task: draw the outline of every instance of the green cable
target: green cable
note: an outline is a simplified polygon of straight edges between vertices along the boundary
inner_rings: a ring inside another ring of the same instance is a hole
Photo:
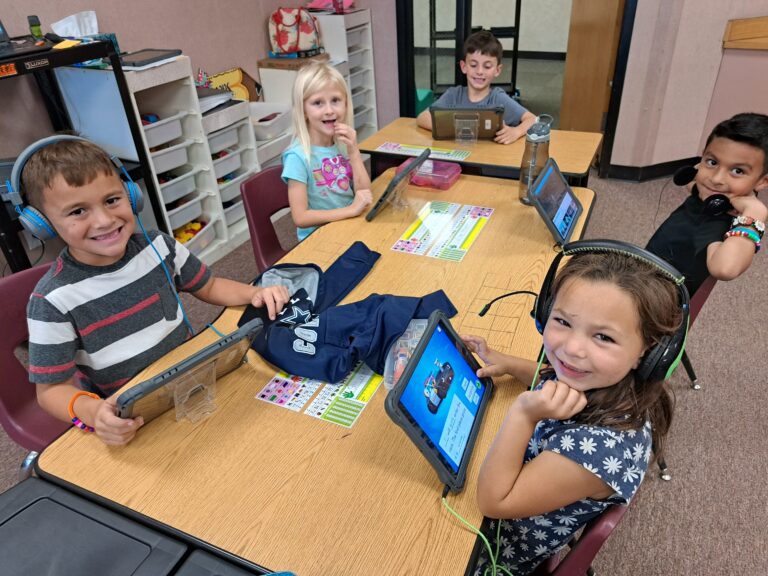
[[[491,564],[492,572],[492,576],[496,576],[499,570],[510,576],[515,576],[503,567],[497,565],[497,558],[499,551],[499,544],[501,520],[497,520],[497,551],[494,556],[491,545],[486,536],[454,510],[449,505],[446,498],[442,497],[442,504],[451,514],[463,524],[473,533],[480,537],[483,542],[488,554]],[[484,572],[484,576],[487,576],[488,566]]]
[[[531,391],[533,391],[538,380],[540,369],[542,365],[545,354],[543,346],[541,352],[538,362],[534,376],[529,389]]]

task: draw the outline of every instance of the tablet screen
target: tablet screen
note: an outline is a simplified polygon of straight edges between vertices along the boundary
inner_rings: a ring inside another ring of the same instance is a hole
[[[560,236],[559,241],[564,244],[569,238],[576,223],[579,212],[579,204],[572,191],[557,170],[554,164],[550,162],[545,167],[544,173],[537,180],[531,193],[538,201],[546,217]]]
[[[486,388],[485,384],[480,380],[441,324],[437,324],[399,398],[400,406],[422,430],[434,445],[453,471],[457,473],[462,463]]]

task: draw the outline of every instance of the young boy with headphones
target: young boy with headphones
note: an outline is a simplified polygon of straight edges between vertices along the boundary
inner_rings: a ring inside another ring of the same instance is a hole
[[[678,171],[674,178],[675,184],[682,185],[691,183],[691,195],[660,226],[647,244],[646,249],[673,264],[684,274],[689,294],[693,294],[709,275],[721,280],[732,280],[748,269],[756,252],[760,249],[768,208],[757,197],[757,193],[768,188],[768,116],[754,113],[742,113],[720,123],[714,128],[707,139],[701,162],[695,167],[687,167]]]
[[[78,136],[60,135],[37,141],[22,152],[13,167],[9,189],[22,226],[43,241],[58,235],[67,245],[33,291],[27,309],[29,332],[29,377],[36,385],[39,405],[53,416],[95,433],[107,444],[119,445],[129,442],[143,423],[141,417],[126,420],[116,417],[114,392],[148,365],[185,341],[191,335],[176,290],[191,292],[202,301],[221,306],[245,305],[266,306],[273,320],[290,297],[283,286],[261,288],[213,276],[207,267],[175,239],[159,231],[136,233],[136,223],[143,204],[142,190],[131,181],[120,162],[96,145]],[[26,195],[28,206],[22,204],[21,193]]]

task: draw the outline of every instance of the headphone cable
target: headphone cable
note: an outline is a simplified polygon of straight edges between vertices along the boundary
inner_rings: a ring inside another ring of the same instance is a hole
[[[487,313],[492,305],[497,301],[510,296],[521,294],[526,294],[538,297],[537,293],[527,290],[520,290],[518,291],[513,291],[499,296],[494,298],[487,303],[481,310],[478,315],[482,317]]]
[[[491,576],[497,576],[500,571],[509,576],[514,576],[505,568],[497,564],[500,550],[500,538],[501,520],[497,518],[496,545],[496,552],[494,553],[491,545],[487,537],[479,530],[464,518],[449,505],[446,498],[449,491],[449,487],[445,486],[441,500],[442,504],[446,510],[458,520],[471,532],[478,536],[482,541],[490,559],[490,565],[484,570],[484,576],[487,576],[487,571],[490,566],[491,570]]]

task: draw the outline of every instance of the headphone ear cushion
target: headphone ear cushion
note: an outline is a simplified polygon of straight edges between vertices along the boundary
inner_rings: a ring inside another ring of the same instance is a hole
[[[26,206],[18,210],[19,220],[24,229],[41,241],[46,241],[57,236],[57,233],[51,224],[41,212],[32,206]]]
[[[131,180],[124,183],[125,190],[133,213],[137,215],[140,213],[144,205],[143,190]]]

